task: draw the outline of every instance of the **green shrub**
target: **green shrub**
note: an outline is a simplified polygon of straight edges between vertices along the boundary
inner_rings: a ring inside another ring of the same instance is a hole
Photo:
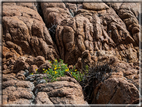
[[[43,69],[43,73],[45,73],[51,75],[51,82],[58,80],[57,79],[57,77],[61,77],[65,76],[66,73],[64,72],[67,72],[74,78],[79,82],[83,80],[84,74],[85,73],[80,73],[77,69],[76,70],[74,65],[74,68],[71,70],[69,70],[68,65],[63,63],[63,60],[60,59],[59,63],[58,60],[56,60],[52,63],[51,68],[45,69]],[[51,61],[50,62],[51,64]]]

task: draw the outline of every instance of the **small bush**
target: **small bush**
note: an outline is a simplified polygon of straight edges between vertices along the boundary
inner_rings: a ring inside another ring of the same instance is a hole
[[[85,100],[89,101],[88,102],[88,103],[92,103],[92,100],[94,96],[94,89],[102,82],[103,82],[110,77],[112,72],[118,72],[113,70],[114,69],[111,69],[110,65],[106,64],[108,63],[101,64],[97,63],[93,68],[89,68],[89,70],[87,74],[85,76],[86,80],[85,78],[86,82],[85,80],[83,84],[82,83],[82,88],[84,92]]]
[[[52,63],[51,68],[45,69],[43,69],[43,73],[45,73],[49,75],[51,75],[51,82],[56,81],[57,81],[57,77],[62,77],[66,75],[66,73],[68,73],[72,76],[71,77],[75,78],[78,82],[82,81],[84,76],[84,73],[81,74],[77,69],[76,70],[74,65],[74,68],[71,70],[69,69],[67,64],[65,64],[64,65],[63,60],[60,59],[59,63],[58,60],[56,60]],[[50,62],[51,64],[51,61]],[[38,70],[37,71],[38,73]]]

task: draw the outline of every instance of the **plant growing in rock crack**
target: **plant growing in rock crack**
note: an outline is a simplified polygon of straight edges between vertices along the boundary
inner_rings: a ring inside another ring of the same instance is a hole
[[[91,96],[93,96],[93,91],[97,85],[101,82],[102,82],[111,76],[111,73],[114,72],[110,67],[108,64],[104,64],[100,65],[97,63],[95,66],[95,67],[89,69],[88,73],[86,75],[85,73],[85,78],[86,78],[83,84],[82,83],[82,87],[85,93],[84,92],[85,96],[85,98],[90,104],[91,102],[90,103],[91,99]]]
[[[49,75],[51,75],[51,82],[56,81],[57,81],[58,76],[59,77],[62,77],[68,74],[72,77],[74,78],[79,82],[83,80],[83,78],[84,74],[81,74],[78,70],[77,72],[77,68],[76,70],[74,65],[74,68],[71,70],[69,69],[67,64],[65,64],[64,65],[63,60],[60,59],[59,63],[58,60],[56,60],[52,63],[51,68],[45,69],[43,69],[43,73],[45,73]],[[51,64],[51,61],[50,62]]]

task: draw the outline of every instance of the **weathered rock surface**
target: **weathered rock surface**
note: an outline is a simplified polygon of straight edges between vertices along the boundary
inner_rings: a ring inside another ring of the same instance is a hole
[[[127,27],[128,31],[130,31],[131,34],[134,40],[136,41],[137,45],[138,45],[140,38],[139,31],[140,33],[140,26],[138,20],[140,8],[140,4],[138,3],[116,3],[118,4],[112,3],[114,4],[109,3],[110,7],[112,5],[114,9],[118,12],[119,17],[123,20]],[[122,6],[119,6],[120,5]]]
[[[60,24],[62,20],[66,19],[67,18],[71,17],[69,12],[64,3],[41,3],[41,7],[43,11],[43,14],[45,22],[48,28],[55,24],[56,26],[56,24]]]
[[[34,4],[32,3],[27,5],[26,3],[21,3],[5,4],[4,2],[3,7],[3,46],[9,47],[9,48],[14,50],[15,51],[19,54],[22,55],[26,54],[36,56],[42,56],[46,59],[49,58],[47,59],[53,60],[58,57],[54,47],[54,44],[48,31],[41,17],[37,11],[35,6],[31,6]]]
[[[41,84],[37,85],[35,91],[34,91],[37,96],[36,98],[37,100],[36,99],[37,104],[41,104],[40,103],[44,104],[44,100],[47,99],[45,103],[48,104],[53,104],[51,103],[56,104],[87,104],[84,100],[83,91],[82,93],[82,88],[75,79],[68,77],[62,77],[58,78],[58,81],[51,83]],[[46,94],[39,99],[40,98],[38,98],[40,93],[42,94],[44,93]]]
[[[50,104],[52,107],[55,104],[87,104],[83,96],[90,98],[89,103],[98,104],[129,104],[136,103],[139,98],[139,76],[140,72],[139,61],[139,55],[140,27],[139,25],[140,3],[111,3],[107,2],[95,3],[47,3],[3,3],[3,12],[2,10],[3,17],[2,24],[3,29],[2,42],[3,46],[2,59],[2,72],[3,76],[2,78],[3,82],[2,86],[3,92],[3,104]],[[72,69],[74,64],[78,70],[85,71],[86,64],[93,69],[88,74],[92,76],[87,80],[91,83],[85,85],[83,95],[82,88],[74,78],[66,77],[58,78],[58,81],[50,83],[50,75],[43,74],[43,69],[47,69],[51,67],[51,65],[48,60],[52,61],[59,58],[64,60]],[[34,74],[38,71],[41,74]],[[89,87],[89,92],[85,90]],[[33,76],[28,74],[33,73]]]
[[[3,96],[3,104],[24,104],[28,103],[26,104],[31,104],[34,99],[35,96],[34,96],[33,92],[32,92],[34,88],[34,84],[28,81],[22,81],[11,79],[10,80],[3,82],[2,88],[3,90],[3,94],[2,92]]]
[[[31,65],[29,69],[29,73],[36,73],[38,71],[35,71],[39,68],[35,65]]]
[[[109,51],[117,51],[117,54],[120,60],[126,61],[129,62],[137,62],[138,60],[138,52],[139,54],[138,47],[138,37],[137,39],[133,36],[131,36],[131,32],[129,32],[127,26],[125,22],[123,22],[123,18],[121,19],[120,20],[120,15],[116,15],[118,14],[112,9],[114,8],[107,8],[107,10],[103,11],[95,10],[95,11],[84,9],[79,9],[74,17],[64,19],[57,27],[56,32],[56,40],[61,58],[65,60],[66,63],[71,64],[75,64],[79,58],[85,50],[89,50],[90,54],[94,54],[94,51],[104,50]],[[136,19],[136,17],[132,16],[133,17]],[[87,5],[89,4],[85,4],[83,5]],[[139,31],[140,30],[136,31],[139,32]],[[138,27],[138,22],[137,25]]]
[[[101,10],[105,10],[109,8],[105,3],[83,3],[83,8],[85,9],[98,11]]]
[[[36,104],[52,104],[50,105],[54,106],[52,102],[50,100],[46,92],[40,92],[37,94],[36,101],[35,99]]]
[[[111,103],[116,104],[128,104],[132,102],[138,98],[139,98],[139,92],[137,88],[131,83],[127,82],[127,80],[120,78],[110,78],[106,80],[105,79],[104,83],[99,84],[97,88],[96,89],[95,91],[94,89],[94,96],[97,96],[93,99],[92,103],[95,104],[113,104]]]
[[[136,100],[140,97],[139,86],[139,78],[140,80],[139,74],[140,74],[138,66],[133,64],[134,63],[127,63],[123,61],[120,61],[117,57],[112,55],[109,53],[105,52],[105,54],[98,55],[97,59],[97,63],[95,67],[90,71],[89,76],[89,77],[91,76],[93,78],[88,78],[89,80],[90,85],[85,90],[88,88],[92,88],[92,92],[90,98],[91,99],[90,103],[97,104],[130,104]],[[88,93],[89,94],[90,92],[85,91]],[[103,53],[103,51],[99,52],[102,53]]]

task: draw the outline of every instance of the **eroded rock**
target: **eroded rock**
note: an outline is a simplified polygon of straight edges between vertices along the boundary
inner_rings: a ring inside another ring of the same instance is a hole
[[[112,78],[105,80],[104,83],[102,83],[99,85],[98,86],[94,92],[94,96],[97,96],[93,99],[92,103],[103,104],[128,104],[132,102],[138,98],[139,96],[139,92],[137,88],[132,84],[121,78]]]
[[[83,3],[83,8],[91,10],[97,10],[95,11],[101,10],[105,10],[109,8],[105,3]]]
[[[35,92],[36,96],[37,94],[42,92],[43,94],[43,92],[46,93],[46,98],[48,98],[49,96],[50,101],[54,104],[88,104],[84,101],[84,97],[83,95],[81,86],[77,83],[76,83],[74,79],[72,79],[69,77],[62,77],[58,79],[60,80],[52,83],[40,84],[36,86]]]
[[[40,92],[37,94],[36,101],[35,99],[36,104],[51,104],[53,107],[53,104],[50,100],[46,92]]]
[[[12,80],[13,79],[3,82],[3,88],[2,86],[3,90],[3,94],[2,92],[3,96],[3,102],[4,100],[3,104],[31,104],[35,97],[32,91],[33,91],[34,87],[34,86],[31,82],[27,81]]]
[[[89,103],[98,104],[122,104],[135,103],[139,97],[139,61],[139,35],[140,29],[138,17],[139,15],[139,3],[101,3],[40,3],[42,10],[44,21],[38,12],[36,7],[37,3],[3,3],[3,37],[2,41],[3,45],[2,59],[3,69],[3,86],[2,84],[3,92],[3,104],[52,104],[50,105],[59,104],[87,104],[83,96],[82,88],[74,78],[68,77],[62,77],[57,79],[58,81],[51,83],[51,75],[43,74],[37,74],[29,75],[29,73],[38,73],[36,72],[43,73],[43,69],[47,69],[51,67],[51,65],[48,60],[63,59],[65,63],[69,64],[71,69],[76,64],[76,69],[86,71],[86,65],[92,68],[98,66],[94,71],[90,72],[95,82],[90,83],[92,87],[89,89],[90,93],[88,93],[90,99]],[[52,29],[54,34],[49,34]],[[89,94],[93,92],[92,96]],[[34,94],[32,92],[34,89]]]
[[[62,20],[67,19],[65,18],[71,17],[69,12],[67,8],[66,8],[64,3],[41,3],[42,11],[43,9],[43,14],[45,22],[46,23],[48,28],[49,28],[53,25],[60,24]]]
[[[3,40],[4,46],[14,49],[19,55],[27,54],[35,56],[39,56],[40,55],[46,58],[47,59],[48,56],[50,60],[51,59],[54,60],[55,56],[58,57],[54,47],[54,44],[48,31],[41,17],[38,12],[37,13],[36,6],[32,3],[17,3],[13,4],[13,6],[4,3],[3,6],[3,30],[4,28],[3,36]],[[52,57],[50,54],[53,54]],[[49,57],[48,55],[49,54]]]

